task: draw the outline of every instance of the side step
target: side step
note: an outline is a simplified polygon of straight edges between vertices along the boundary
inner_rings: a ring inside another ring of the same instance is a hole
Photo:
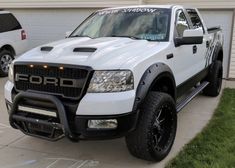
[[[179,102],[177,103],[176,107],[177,113],[181,111],[187,104],[201,92],[209,83],[210,82],[203,82],[200,86],[196,87],[192,92]]]

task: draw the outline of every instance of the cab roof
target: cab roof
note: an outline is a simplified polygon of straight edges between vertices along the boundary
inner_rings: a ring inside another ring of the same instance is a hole
[[[11,13],[9,11],[5,11],[2,9],[0,9],[0,14],[2,14]]]

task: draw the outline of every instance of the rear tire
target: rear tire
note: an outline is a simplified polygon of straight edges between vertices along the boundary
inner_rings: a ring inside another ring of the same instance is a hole
[[[4,77],[8,76],[8,72],[10,63],[13,61],[14,57],[12,53],[6,50],[2,50],[1,52],[0,50],[0,77]]]
[[[160,161],[166,157],[170,151],[174,142],[177,126],[177,117],[175,103],[173,99],[170,95],[164,93],[158,92],[151,92],[147,95],[146,99],[140,108],[140,114],[139,119],[136,130],[130,133],[126,137],[126,143],[129,150],[132,155],[139,158],[150,161]]]
[[[221,90],[222,86],[222,81],[223,71],[222,62],[220,61],[216,61],[212,66],[212,70],[209,74],[207,78],[207,81],[210,82],[208,86],[203,90],[204,95],[214,97],[218,96]]]

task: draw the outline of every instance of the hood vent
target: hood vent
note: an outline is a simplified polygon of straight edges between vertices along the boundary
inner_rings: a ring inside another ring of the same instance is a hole
[[[73,52],[94,52],[98,49],[95,48],[74,48]]]
[[[54,48],[49,46],[43,46],[45,47],[41,47],[41,51],[45,51],[49,52]]]

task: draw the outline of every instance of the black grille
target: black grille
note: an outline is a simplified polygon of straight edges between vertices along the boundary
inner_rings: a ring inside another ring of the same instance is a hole
[[[47,85],[39,84],[33,84],[28,81],[21,80],[17,81],[15,81],[15,86],[16,90],[21,91],[28,91],[26,90],[44,92],[55,95],[59,95],[65,98],[68,98],[79,99],[86,84],[90,70],[89,68],[85,67],[54,65],[52,64],[48,65],[44,63],[39,65],[37,63],[36,65],[32,63],[33,64],[15,64],[14,67],[14,73],[30,75],[44,77],[62,78],[71,79],[78,79],[80,80],[79,87],[66,87],[56,86],[53,84],[45,84]],[[47,66],[46,68],[43,66]],[[64,68],[59,68],[62,67]]]

